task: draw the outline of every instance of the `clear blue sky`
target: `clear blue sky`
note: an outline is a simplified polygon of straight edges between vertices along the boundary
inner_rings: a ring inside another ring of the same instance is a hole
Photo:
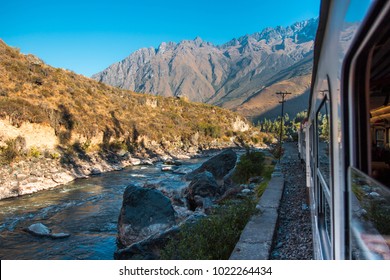
[[[77,73],[89,76],[106,68],[111,64],[121,60],[136,50],[143,47],[157,47],[162,42],[172,41],[177,42],[186,39],[192,39],[197,36],[216,45],[224,43],[234,38],[260,31],[265,27],[286,26],[298,21],[318,16],[320,0],[241,0],[237,1],[223,0],[214,1],[210,0],[183,1],[175,0],[148,0],[144,1],[122,0],[89,1],[77,0],[2,0],[0,4],[0,37],[9,45],[20,48],[22,52],[35,54],[54,67],[60,67],[72,70]]]

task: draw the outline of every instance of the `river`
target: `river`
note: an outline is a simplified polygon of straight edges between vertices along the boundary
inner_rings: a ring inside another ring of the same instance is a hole
[[[167,188],[183,188],[182,175],[161,171],[161,163],[153,166],[144,166],[128,167],[123,170],[110,172],[84,179],[78,179],[70,183],[48,191],[44,191],[30,195],[7,199],[0,201],[0,259],[28,259],[60,260],[95,259],[106,260],[113,259],[113,254],[116,249],[117,220],[121,206],[124,189],[131,183],[141,184],[162,181]],[[72,234],[67,239],[54,239],[34,236],[24,231],[30,224],[41,222],[55,233],[62,232]],[[206,158],[198,159],[182,160],[182,167],[194,169],[200,165]]]

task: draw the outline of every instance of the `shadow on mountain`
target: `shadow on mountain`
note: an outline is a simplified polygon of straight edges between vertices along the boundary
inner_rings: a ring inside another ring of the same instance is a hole
[[[297,113],[307,109],[309,104],[309,100],[310,88],[303,93],[303,94],[293,98],[287,100],[284,104],[284,112],[289,114],[290,118],[294,118]],[[265,118],[270,119],[274,119],[278,118],[281,114],[281,104],[279,104],[279,105],[252,118],[253,123],[257,123],[259,121],[264,119]]]

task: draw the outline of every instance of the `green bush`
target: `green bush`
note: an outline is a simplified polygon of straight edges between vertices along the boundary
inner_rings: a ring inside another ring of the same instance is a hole
[[[41,152],[40,151],[37,147],[33,146],[34,147],[31,147],[28,153],[28,155],[29,157],[38,158],[41,156]]]
[[[269,181],[270,180],[266,180],[262,182],[257,186],[256,185],[255,192],[257,196],[257,197],[261,197],[263,194],[268,185]]]
[[[237,183],[247,183],[249,178],[262,175],[264,168],[264,162],[265,158],[262,152],[260,152],[247,150],[246,154],[242,155],[238,163],[237,164],[236,169],[233,175],[233,180]]]
[[[225,260],[229,258],[239,238],[241,233],[250,218],[256,211],[255,207],[256,203],[254,199],[248,199],[227,202],[219,208],[215,209],[215,213],[207,217],[200,220],[194,224],[186,224],[181,230],[176,239],[171,239],[161,253],[161,259],[216,260]]]
[[[0,157],[2,165],[3,164],[9,164],[14,161],[19,154],[16,143],[15,139],[11,139],[6,141],[5,140],[6,146],[7,147],[2,148],[1,153],[1,157]]]

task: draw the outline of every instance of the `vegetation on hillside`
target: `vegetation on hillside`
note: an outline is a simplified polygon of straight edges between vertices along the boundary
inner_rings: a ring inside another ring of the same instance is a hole
[[[109,86],[70,71],[49,66],[33,55],[22,55],[18,49],[10,47],[0,40],[0,119],[8,119],[13,126],[19,127],[26,122],[51,126],[54,130],[61,147],[79,147],[86,151],[96,149],[97,142],[100,149],[111,150],[125,149],[130,151],[147,148],[152,149],[151,145],[165,149],[175,148],[184,149],[194,145],[204,149],[213,142],[228,143],[234,137],[238,143],[242,142],[259,143],[264,140],[265,136],[254,129],[244,133],[233,130],[232,124],[237,118],[246,121],[235,113],[221,108],[199,103],[192,103],[180,98],[167,98],[145,94],[139,94]],[[3,144],[3,149],[7,149],[6,141],[11,139],[0,139]],[[10,153],[6,158],[11,159],[16,157]]]
[[[290,119],[290,116],[286,113],[284,117],[282,136],[282,139],[285,140],[289,139],[292,140],[297,141],[298,137],[297,133],[300,127],[301,122],[305,119],[306,115],[306,111],[301,111],[292,119]],[[264,120],[257,122],[257,126],[261,132],[272,134],[275,138],[279,139],[280,135],[281,125],[281,118],[279,118],[272,120],[264,118]]]

